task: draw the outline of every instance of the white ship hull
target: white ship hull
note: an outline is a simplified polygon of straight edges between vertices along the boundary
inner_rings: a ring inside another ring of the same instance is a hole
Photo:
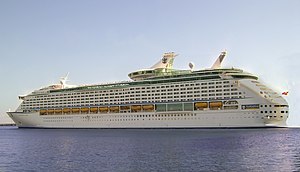
[[[34,91],[27,95],[18,97],[22,102],[15,112],[6,112],[14,121],[18,127],[39,128],[214,128],[269,127],[285,127],[289,112],[289,107],[287,102],[282,96],[258,81],[258,77],[239,69],[229,68],[221,69],[220,65],[227,52],[222,52],[213,66],[209,69],[195,71],[193,70],[172,70],[175,53],[168,53],[156,64],[151,69],[140,70],[130,73],[129,77],[134,81],[82,86],[70,86],[66,85],[66,76],[57,84],[51,85]],[[193,69],[192,63],[190,68]]]
[[[37,113],[32,113],[28,114],[22,113],[9,112],[10,117],[14,120],[18,127],[25,128],[233,128],[266,127],[287,127],[285,122],[287,117],[285,114],[282,118],[279,116],[273,119],[269,119],[261,115],[259,110],[252,110],[240,112],[234,111],[226,111],[216,110],[214,111],[194,112],[150,113],[118,114],[84,114],[61,115],[41,116]]]

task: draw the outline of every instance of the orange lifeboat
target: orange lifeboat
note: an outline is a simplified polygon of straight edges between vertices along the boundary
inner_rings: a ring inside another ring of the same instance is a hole
[[[99,112],[98,111],[98,107],[91,107],[90,110],[90,112],[95,113]]]
[[[104,106],[106,107],[99,107],[100,114],[101,113],[107,113],[108,111],[108,107]]]
[[[53,114],[54,113],[54,109],[48,109],[48,114]]]
[[[83,107],[80,109],[82,113],[88,113],[89,112],[89,108],[87,107]]]
[[[62,109],[56,109],[54,110],[55,114],[61,114],[62,113]]]
[[[210,102],[209,105],[211,109],[221,109],[223,105],[223,103],[219,101],[220,102]]]
[[[43,109],[44,110],[40,110],[40,115],[47,115],[47,110]]]
[[[206,102],[196,102],[195,105],[196,110],[197,109],[201,109],[208,108],[208,103]]]
[[[142,109],[141,105],[132,105],[131,108],[132,111],[135,112],[141,111],[141,107]]]
[[[130,110],[130,106],[120,106],[120,110],[126,110],[124,111],[129,110]]]
[[[110,112],[118,113],[119,111],[119,106],[113,106],[109,107]]]
[[[153,111],[154,109],[154,105],[150,104],[148,105],[143,105],[142,108],[144,111]]]
[[[63,111],[63,113],[70,113],[71,111],[71,109],[69,108],[64,108]]]
[[[80,112],[80,108],[72,108],[72,113],[79,113]]]

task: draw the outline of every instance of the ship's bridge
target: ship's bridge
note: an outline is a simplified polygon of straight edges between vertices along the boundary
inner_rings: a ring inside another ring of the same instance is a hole
[[[136,81],[143,80],[145,79],[154,77],[162,73],[168,72],[173,70],[173,65],[174,59],[177,55],[173,52],[168,52],[170,53],[164,53],[163,58],[149,69],[143,69],[136,71],[133,72],[128,75],[132,80]]]

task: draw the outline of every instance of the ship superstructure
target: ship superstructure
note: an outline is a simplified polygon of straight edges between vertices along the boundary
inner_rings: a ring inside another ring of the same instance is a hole
[[[17,125],[19,127],[48,128],[208,128],[261,127],[285,127],[288,116],[288,105],[285,99],[280,95],[258,81],[258,77],[240,69],[232,68],[221,68],[221,64],[226,55],[226,51],[221,53],[211,68],[202,70],[194,70],[192,62],[189,70],[179,70],[173,69],[173,64],[176,54],[172,52],[170,53],[165,53],[160,61],[148,69],[144,69],[133,72],[128,75],[132,80],[122,82],[103,84],[80,86],[71,86],[66,84],[67,76],[61,79],[60,84],[56,84],[42,88],[24,96],[19,96],[22,102],[15,112],[7,112]]]

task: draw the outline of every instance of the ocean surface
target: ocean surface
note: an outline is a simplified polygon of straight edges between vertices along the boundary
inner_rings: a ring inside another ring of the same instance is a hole
[[[104,129],[19,129],[15,127],[0,127],[0,172],[13,171],[31,172],[38,171],[96,171],[123,172],[172,171],[268,171],[281,171],[285,172],[292,171],[300,171],[300,129],[210,129]]]

